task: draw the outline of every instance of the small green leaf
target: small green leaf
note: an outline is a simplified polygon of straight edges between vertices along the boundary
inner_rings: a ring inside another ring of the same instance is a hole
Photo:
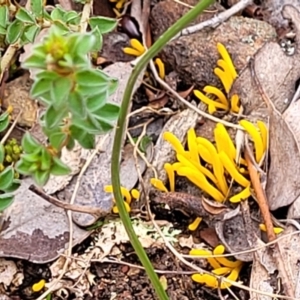
[[[51,170],[51,174],[57,176],[66,175],[70,173],[71,171],[72,170],[57,157],[53,157],[53,164]]]
[[[83,119],[73,115],[72,118],[72,124],[86,131],[91,134],[99,134],[101,131],[101,126],[100,126],[98,121],[93,115],[89,114],[85,119]]]
[[[14,177],[14,170],[11,166],[7,166],[0,174],[0,190],[4,191],[12,185]]]
[[[64,21],[64,16],[66,12],[59,6],[57,6],[52,10],[51,14],[51,18],[54,22],[56,20]]]
[[[25,23],[34,24],[35,24],[35,20],[34,16],[31,12],[26,10],[25,8],[21,7],[20,6],[16,15],[16,19]]]
[[[58,132],[52,133],[49,137],[49,141],[52,147],[53,147],[58,150],[60,150],[61,149],[64,142],[66,141],[67,135],[66,133],[60,131]]]
[[[64,21],[67,23],[76,25],[79,24],[80,18],[79,14],[75,11],[71,10],[73,11],[69,11],[65,13],[64,17]]]
[[[46,69],[46,55],[45,53],[41,53],[37,55],[37,53],[34,49],[34,54],[28,58],[26,60],[23,64],[23,67],[29,69]]]
[[[95,27],[99,28],[99,29],[102,34],[110,32],[114,29],[116,28],[118,21],[115,19],[104,17],[96,16],[98,17],[92,17],[89,19],[89,23],[92,29],[97,28]]]
[[[139,144],[139,147],[142,152],[146,153],[147,147],[151,144],[152,140],[152,138],[150,136],[146,135],[142,138],[142,139]]]
[[[69,151],[73,149],[75,145],[75,141],[73,137],[69,137],[69,140],[67,145],[66,146],[66,147]]]
[[[41,27],[35,24],[34,25],[28,26],[25,27],[23,34],[23,36],[27,41],[32,43],[33,42],[40,31]]]
[[[33,175],[32,174],[34,180],[38,186],[44,186],[47,182],[48,181],[50,176],[50,172],[48,171],[44,171],[38,170],[34,172]]]
[[[70,53],[72,56],[79,55],[85,55],[90,52],[94,45],[96,41],[95,37],[94,35],[90,33],[80,34],[75,33],[70,37],[68,45],[70,49]]]
[[[119,114],[120,108],[118,105],[111,103],[106,103],[104,106],[99,109],[94,111],[92,115],[96,118],[105,122],[108,122],[113,121],[117,119]]]
[[[51,82],[51,79],[45,78],[36,78],[32,86],[31,90],[31,94],[32,98],[37,98],[43,95],[47,92],[49,92],[51,87],[49,83],[50,80]]]
[[[43,13],[43,0],[30,0],[30,6],[31,10],[36,17],[42,17]]]
[[[67,111],[66,107],[62,108],[61,108],[58,110],[54,109],[54,107],[50,105],[44,115],[45,126],[51,129],[52,128],[54,128],[60,124],[63,118],[67,115]]]
[[[72,137],[73,138],[78,141],[81,146],[86,149],[92,149],[94,148],[95,140],[94,135],[90,134],[89,134],[85,131],[84,130],[73,125],[70,128],[71,133]]]
[[[6,189],[5,190],[6,193],[11,193],[15,191],[20,187],[21,181],[22,180],[14,179],[11,185]]]
[[[106,90],[100,94],[94,95],[96,96],[88,97],[87,101],[86,99],[87,107],[87,108],[89,112],[93,112],[101,108],[105,105],[106,101],[108,98],[108,91]]]
[[[71,79],[64,77],[62,77],[52,82],[51,89],[51,95],[53,108],[57,110],[61,108],[66,102],[67,98],[70,93],[72,87],[72,83]]]
[[[55,31],[61,35],[64,35],[69,33],[70,31],[66,24],[65,24],[61,21],[58,20],[54,21],[54,22],[52,26]]]
[[[31,163],[25,161],[21,158],[22,159],[18,161],[15,166],[15,170],[21,174],[25,175],[29,175],[32,173],[29,170],[29,169],[31,165]]]
[[[50,154],[47,150],[48,149],[43,148],[41,152],[40,168],[42,171],[46,171],[50,169],[52,161],[52,158]]]
[[[86,105],[85,100],[80,93],[76,92],[72,92],[74,93],[71,93],[68,100],[69,102],[69,107],[72,114],[78,117],[82,118],[86,118],[87,114],[86,109]]]
[[[25,154],[22,155],[22,159],[27,162],[33,164],[31,163],[35,163],[38,162],[39,164],[41,157],[41,152],[43,148],[44,147],[38,147],[34,152]]]
[[[117,78],[110,78],[108,86],[109,95],[113,94],[113,92],[114,94],[119,85],[119,82]]]
[[[103,37],[98,27],[97,27],[93,29],[92,33],[95,37],[95,41],[94,45],[91,49],[91,51],[100,51],[102,49],[103,41]]]
[[[11,23],[10,23],[7,29],[7,31],[6,40],[8,44],[12,44],[16,42],[20,37],[23,33],[25,26],[22,21],[16,19]]]
[[[31,174],[33,174],[40,169],[39,162],[35,163],[32,163],[28,170],[30,173]]]
[[[0,194],[0,212],[4,211],[7,208],[13,203],[14,197],[13,195],[7,194]]]
[[[108,75],[107,75],[99,70],[95,70],[88,69],[81,71],[80,71],[76,73],[76,79],[80,87],[82,85],[91,87],[94,86],[98,86],[103,85],[101,84],[107,85],[109,79]]]
[[[9,12],[8,5],[1,5],[0,8],[0,28],[1,26],[4,30],[9,22]]]
[[[9,124],[9,114],[6,112],[4,113],[0,116],[0,132],[3,132],[6,128],[7,130],[7,128]]]
[[[34,137],[30,135],[30,133],[26,131],[24,135],[23,136],[22,140],[21,145],[25,153],[31,153],[37,150],[37,148],[40,148],[41,146],[41,145]]]

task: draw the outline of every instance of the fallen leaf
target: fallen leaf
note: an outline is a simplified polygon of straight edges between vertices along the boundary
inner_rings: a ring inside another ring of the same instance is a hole
[[[225,212],[228,208],[227,206],[221,203],[214,201],[209,200],[204,197],[201,197],[201,201],[204,209],[209,213],[213,215],[217,215]]]

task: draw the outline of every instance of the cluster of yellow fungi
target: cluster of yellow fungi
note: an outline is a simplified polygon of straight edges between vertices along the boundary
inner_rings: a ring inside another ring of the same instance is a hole
[[[234,204],[251,197],[250,182],[247,177],[246,162],[241,156],[224,125],[218,122],[214,129],[214,142],[197,135],[193,127],[187,131],[186,148],[172,132],[165,132],[162,137],[170,143],[176,154],[176,160],[173,164],[167,163],[163,165],[168,177],[168,188],[159,178],[151,178],[151,183],[154,187],[163,192],[175,192],[175,176],[181,176],[186,178],[198,187],[208,196],[218,202],[222,203],[227,200]],[[212,268],[211,274],[195,274],[191,276],[194,281],[212,288],[227,288],[232,285],[224,280],[217,276],[225,276],[230,281],[236,281],[243,265],[242,261],[233,261],[221,256],[225,251],[224,245],[219,245],[212,251],[201,249],[192,249],[189,255],[205,257]],[[234,113],[240,113],[239,95],[231,95],[230,101],[221,90],[212,86],[205,86],[202,92],[194,89],[194,95],[208,106],[208,113],[212,114],[218,110],[227,111]],[[262,162],[267,149],[268,141],[268,131],[266,125],[258,120],[255,125],[247,120],[240,120],[239,124],[250,136],[254,146],[255,160],[258,165]],[[221,58],[217,62],[217,66],[213,71],[220,80],[227,95],[228,94],[237,75],[234,65],[224,45],[218,43],[217,48]],[[124,52],[137,57],[142,55],[145,51],[145,47],[136,39],[130,39],[130,47],[124,48]],[[122,187],[121,192],[124,197],[126,210],[130,213],[130,205],[132,198],[139,199],[139,192],[134,189],[130,191]],[[160,59],[155,59],[160,77],[164,79],[165,73],[164,65]],[[196,230],[202,219],[198,216],[189,226],[190,231]],[[232,188],[234,181],[240,187],[238,192],[234,192]],[[105,186],[105,192],[112,192],[112,186]],[[276,234],[281,232],[282,228],[274,228]],[[260,223],[260,229],[265,231],[265,225]],[[115,205],[112,212],[119,213]]]
[[[133,199],[137,200],[140,196],[140,192],[136,189],[132,189],[130,192],[127,188],[124,187],[121,187],[121,193],[124,198],[124,203],[126,210],[129,213],[131,211],[131,207],[130,207],[132,200]],[[113,189],[112,185],[107,185],[104,187],[104,191],[108,193],[113,193]],[[112,209],[113,213],[117,213],[116,214],[119,212],[117,207],[118,206],[114,205]],[[115,199],[113,197],[113,201],[115,204]]]
[[[225,278],[231,281],[235,281],[238,279],[239,273],[242,268],[243,264],[241,261],[232,261],[225,257],[217,256],[215,255],[221,255],[225,253],[225,248],[223,245],[219,245],[212,251],[204,249],[192,249],[189,254],[193,256],[198,256],[205,257],[210,265],[212,269],[211,274],[196,274],[192,275],[192,280],[198,283],[204,284],[209,287],[214,288],[218,288],[223,289],[227,288],[231,286],[231,284],[225,280],[220,280],[223,278],[218,279],[218,276],[223,276],[221,277],[228,276]]]
[[[217,110],[228,111],[235,113],[239,113],[240,109],[239,104],[239,98],[237,94],[232,95],[229,101],[223,92],[219,89],[213,86],[208,85],[204,87],[203,92],[198,90],[194,90],[194,95],[204,103],[207,104],[209,113],[212,114]],[[221,57],[217,62],[217,66],[214,70],[214,74],[219,78],[227,95],[230,90],[234,81],[237,77],[237,73],[234,66],[230,56],[223,44],[219,43],[218,42],[217,47],[218,51]]]
[[[114,6],[113,10],[116,16],[116,17],[120,17],[121,15],[121,10],[122,10],[124,6],[127,1],[128,0],[109,0],[110,2],[114,4]]]
[[[127,47],[123,48],[123,52],[129,55],[131,55],[137,57],[141,56],[146,50],[145,48],[139,40],[135,39],[131,39],[130,42],[130,47]],[[161,79],[164,79],[165,75],[165,68],[164,64],[160,58],[155,58],[154,62],[158,70],[158,74]]]

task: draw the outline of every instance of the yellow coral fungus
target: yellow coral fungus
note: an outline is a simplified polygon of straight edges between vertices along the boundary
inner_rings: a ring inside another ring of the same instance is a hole
[[[171,164],[167,163],[164,166],[164,168],[167,174],[169,179],[170,191],[173,192],[175,191],[175,177],[174,170]]]
[[[222,151],[224,151],[232,161],[234,161],[236,156],[236,149],[233,142],[224,125],[220,123],[217,123],[215,128],[214,131],[214,136],[216,143],[216,147],[219,153]]]
[[[239,104],[239,96],[237,94],[233,94],[235,95],[232,95],[231,99],[230,103],[231,101],[231,111],[234,113],[239,113],[240,109]]]
[[[173,133],[169,132],[166,132],[163,134],[163,138],[170,143],[176,152],[177,154],[181,154],[185,152],[184,148],[179,140]]]
[[[219,156],[223,165],[232,178],[238,183],[242,186],[245,187],[249,186],[250,184],[249,180],[248,180],[243,176],[241,175],[234,164],[225,152],[221,151],[219,154]]]
[[[145,47],[136,39],[131,39],[130,42],[131,47],[127,47],[123,48],[123,52],[130,55],[137,56],[137,57],[142,55],[145,51]]]
[[[223,86],[227,94],[229,92],[232,85],[232,78],[226,72],[219,68],[215,68],[214,70],[214,74],[221,80]]]
[[[279,227],[274,227],[273,230],[274,228],[274,232],[275,234],[279,234],[284,231],[284,229]],[[266,228],[265,224],[260,224],[259,226],[260,230],[261,230],[265,232],[267,231]]]
[[[200,172],[194,172],[191,168],[187,167],[182,167],[177,170],[178,175],[187,177],[189,180],[209,195],[218,202],[223,202],[225,198],[224,197],[221,192],[209,183],[204,175]]]
[[[43,279],[38,282],[32,285],[32,291],[34,292],[38,292],[42,290],[45,286],[46,281]]]
[[[257,163],[259,163],[263,156],[265,151],[263,140],[261,135],[257,128],[250,122],[246,120],[240,120],[239,123],[251,137],[254,143],[255,149],[255,158]]]
[[[225,257],[215,257],[215,258],[219,263],[225,267],[234,268],[235,268],[241,265],[243,263],[240,261],[232,261]],[[224,254],[225,250],[225,247],[223,245],[219,245],[213,250],[213,254],[215,255],[219,255]]]
[[[222,164],[218,156],[217,151],[214,145],[208,140],[204,138],[200,137],[197,138],[197,143],[205,147],[209,152],[212,158],[212,162],[214,174],[217,179],[217,183],[216,184],[223,194],[225,196],[227,195],[228,191],[228,187],[225,176],[224,175],[224,169]]]
[[[221,266],[218,262],[214,257],[210,257],[212,256],[212,252],[208,250],[202,249],[191,249],[189,254],[192,256],[196,256],[205,257],[213,269],[217,269],[221,268]]]
[[[231,284],[224,281],[219,280],[216,276],[224,275],[229,274],[226,278],[231,281],[235,281],[238,279],[239,273],[243,265],[242,261],[231,261],[224,257],[212,257],[212,255],[219,255],[224,253],[225,249],[224,245],[219,245],[212,252],[208,250],[198,249],[193,249],[190,251],[190,255],[200,256],[204,256],[212,267],[213,268],[212,272],[213,274],[192,274],[192,280],[198,283],[204,284],[209,287],[214,288],[218,288],[224,289],[230,286]]]
[[[165,68],[164,64],[160,58],[156,58],[155,61],[156,66],[157,64],[158,69],[158,73],[160,78],[163,79],[165,78]]]
[[[188,130],[187,137],[187,141],[188,147],[192,160],[196,162],[197,165],[200,165],[200,161],[198,151],[197,145],[196,134],[194,128],[192,128]]]
[[[268,143],[268,131],[267,127],[265,123],[261,121],[257,121],[257,125],[260,131],[261,136],[263,144],[264,151],[268,150],[267,149]]]
[[[237,203],[241,201],[242,200],[248,199],[251,195],[250,186],[248,186],[239,193],[233,196],[228,200],[233,203]]]
[[[211,94],[217,97],[218,100],[222,103],[228,108],[228,102],[226,97],[223,92],[219,89],[215,87],[211,86],[205,86],[203,89],[204,92],[208,94]]]
[[[228,110],[228,104],[227,106],[222,103],[219,102],[211,99],[198,90],[194,90],[193,93],[194,91],[195,96],[203,102],[208,105],[208,109],[210,114],[214,113],[218,107],[218,109]]]
[[[198,227],[202,220],[202,218],[198,217],[190,224],[189,223],[188,229],[191,231],[195,231]]]
[[[217,43],[217,47],[218,51],[222,58],[226,63],[227,64],[230,71],[231,77],[232,75],[233,80],[236,79],[237,75],[237,73],[234,66],[231,58],[227,50],[223,44],[219,43]]]
[[[162,181],[156,178],[152,178],[151,177],[150,182],[154,187],[160,191],[164,192],[168,192],[168,190],[165,186]]]
[[[190,168],[191,171],[194,172],[195,175],[199,173],[197,172],[201,173],[210,179],[213,183],[217,184],[218,183],[218,179],[207,169],[201,165],[199,164],[197,165],[192,163],[194,162],[186,158],[186,156],[179,154],[176,155],[176,156],[178,160],[181,164],[183,166]],[[178,167],[176,167],[176,172],[178,169]]]
[[[130,206],[132,199],[132,198],[137,199],[139,198],[140,194],[136,189],[134,189],[130,192],[127,188],[123,187],[121,187],[121,193],[122,195],[125,199],[124,204],[127,212],[130,212]],[[113,193],[113,189],[112,185],[106,185],[108,186],[104,186],[104,191],[108,193]],[[114,213],[118,213],[119,212],[117,207],[115,204],[112,209]],[[115,202],[115,199],[112,200]]]

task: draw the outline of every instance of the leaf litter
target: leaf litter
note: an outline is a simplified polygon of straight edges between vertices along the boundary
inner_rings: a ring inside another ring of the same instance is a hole
[[[299,210],[296,205],[299,194],[297,188],[299,184],[297,158],[299,156],[297,136],[298,123],[294,113],[297,105],[297,101],[287,108],[289,101],[293,98],[295,83],[299,77],[299,63],[296,55],[289,57],[282,55],[282,51],[276,43],[268,42],[254,57],[255,69],[264,91],[272,101],[278,111],[269,115],[257,87],[253,83],[249,67],[244,69],[234,84],[232,93],[238,91],[247,115],[253,120],[270,117],[270,156],[271,166],[267,180],[267,192],[270,208],[275,209],[292,204],[290,208],[290,216],[294,217]],[[237,251],[236,246],[241,239],[247,242],[240,250],[258,247],[262,247],[264,243],[256,233],[254,229],[247,229],[245,216],[237,210],[227,210],[222,207],[215,207],[203,199],[202,204],[206,213],[217,217],[218,238],[227,246],[227,251],[233,253]],[[49,211],[58,213],[58,218],[64,222],[59,222],[52,232],[67,234],[68,228],[63,210],[55,208],[40,198],[32,204],[37,206],[38,215],[42,216],[41,232],[32,230],[26,238],[32,244],[43,235],[45,240],[53,245],[52,237],[55,242],[51,252],[47,253],[49,249],[49,243],[40,244],[38,251],[29,247],[24,253],[20,250],[18,254],[10,250],[4,250],[3,256],[24,258],[38,262],[43,262],[53,260],[58,251],[63,251],[67,242],[67,238],[58,246],[56,242],[58,236],[48,232],[47,226],[54,224],[46,219]],[[188,129],[199,124],[200,117],[191,110],[185,110],[170,118],[163,130],[156,145],[152,165],[164,182],[167,182],[167,176],[163,167],[164,163],[174,161],[174,150],[162,140],[163,132],[170,131],[179,137],[181,143],[185,143],[185,136]],[[251,288],[271,293],[276,291],[270,283],[270,275],[276,271],[276,266],[273,259],[269,254],[266,247],[255,251],[251,256],[253,260],[250,284]],[[82,258],[76,255],[66,274],[67,279],[60,282],[60,293],[69,291],[65,288],[72,286],[76,280],[78,287],[76,294],[80,297],[90,294],[90,289],[95,279],[89,268],[89,250],[82,257],[88,260],[88,264],[79,262]],[[103,226],[97,235],[99,246],[93,245],[96,254],[103,260],[103,254],[120,255],[123,242],[127,243],[128,239],[120,223],[113,221]],[[284,253],[290,262],[289,267],[293,274],[293,278],[297,279],[298,275],[296,265],[298,257],[298,235],[294,234],[289,241],[287,238],[281,240]],[[154,230],[154,239],[151,235],[153,228],[149,229],[142,222],[135,227],[142,240],[145,247],[149,245],[150,249],[157,245],[158,237]],[[100,205],[94,197],[78,196],[77,203],[91,206]],[[92,223],[96,220],[78,213],[74,218],[75,223],[87,225]],[[170,233],[169,229],[174,226],[170,223],[162,233],[173,242],[177,242],[178,231],[174,230]],[[95,166],[90,168],[87,172],[87,177],[81,182],[86,182],[94,178],[99,169]],[[299,24],[297,13],[288,7],[285,16],[293,18],[294,24]],[[147,184],[153,176],[153,168],[146,171],[144,179]],[[193,247],[190,235],[186,242],[181,240],[182,247]],[[272,299],[261,296],[251,290],[252,299]],[[225,239],[220,238],[226,231],[238,234]],[[96,165],[103,162],[103,154],[101,151],[95,161]],[[6,216],[6,224],[3,232],[7,234],[11,220]],[[284,234],[288,236],[290,232],[296,232],[292,226],[288,226]],[[270,35],[266,34],[265,38],[267,42],[274,37],[271,28]],[[283,168],[285,170],[291,167],[292,171],[285,174],[277,171]],[[19,229],[18,234],[24,230],[24,224],[18,224],[15,228]],[[90,186],[82,186],[83,193],[92,190]],[[62,196],[67,199],[73,191],[71,187],[68,195],[68,191]],[[33,222],[27,222],[28,227],[32,229],[36,226]],[[131,188],[137,183],[136,179],[126,187]],[[235,255],[238,259],[249,261],[244,256]],[[22,212],[20,202],[14,210]],[[237,46],[235,58],[238,59],[240,53]],[[109,152],[104,139],[103,150]],[[252,56],[261,45],[261,42],[250,55]],[[240,65],[242,69],[246,64],[246,58]],[[148,185],[147,190],[153,190],[153,186]],[[57,265],[56,272],[60,269],[62,265]],[[87,157],[88,153],[83,153],[81,157]],[[252,221],[248,218],[248,223],[253,226]],[[112,232],[116,240],[111,240]],[[296,32],[299,37],[299,31],[296,25]],[[111,206],[106,207],[108,214]],[[57,276],[53,268],[53,277]],[[162,279],[166,287],[170,286]],[[103,199],[103,194],[96,199]],[[83,236],[79,229],[78,236]],[[211,47],[215,47],[215,43],[211,43]],[[187,210],[187,214],[195,211]],[[238,230],[245,227],[246,231]],[[95,184],[94,190],[99,189]],[[78,230],[75,224],[74,231]],[[56,186],[51,191],[56,191]],[[225,223],[231,221],[231,225]]]

